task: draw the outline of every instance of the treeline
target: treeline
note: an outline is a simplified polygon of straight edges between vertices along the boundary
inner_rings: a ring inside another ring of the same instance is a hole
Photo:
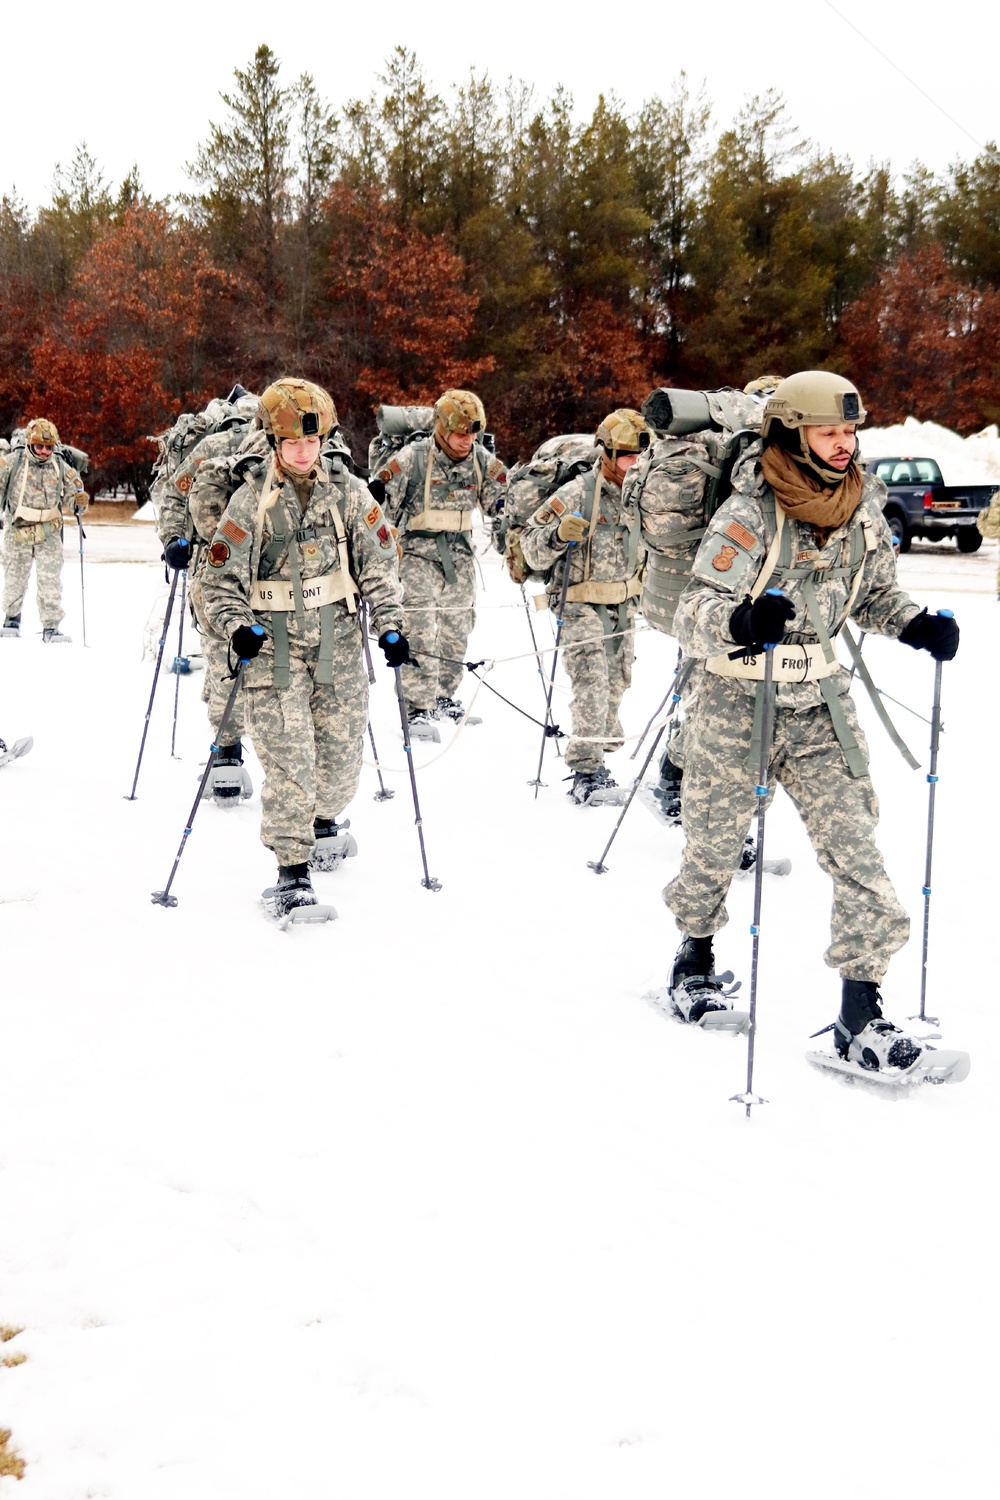
[[[221,98],[224,112],[187,168],[193,191],[169,205],[150,200],[136,167],[113,193],[84,145],[37,216],[9,197],[0,204],[0,432],[33,411],[43,411],[94,457],[101,481],[145,488],[152,451],[146,436],[239,381],[256,390],[284,371],[306,374],[330,388],[360,457],[379,401],[422,402],[452,383],[479,390],[504,457],[524,456],[546,434],[589,427],[612,405],[639,402],[653,383],[715,385],[822,364],[850,374],[862,388],[872,419],[885,423],[913,413],[968,432],[1000,417],[1000,154],[994,144],[938,178],[917,165],[897,188],[888,163],[865,170],[801,142],[774,92],[750,100],[711,146],[709,101],[681,75],[670,94],[630,110],[613,97],[601,98],[589,122],[578,124],[563,88],[541,105],[526,85],[475,73],[446,100],[432,93],[416,55],[397,47],[371,97],[331,111],[308,75],[286,85],[275,53],[263,45]]]

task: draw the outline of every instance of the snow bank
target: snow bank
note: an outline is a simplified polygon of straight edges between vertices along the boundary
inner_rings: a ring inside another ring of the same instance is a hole
[[[947,484],[967,484],[1000,482],[1000,431],[995,423],[966,438],[936,423],[909,417],[901,424],[883,428],[863,429],[860,436],[862,453],[869,460],[890,456],[931,457],[937,461]]]

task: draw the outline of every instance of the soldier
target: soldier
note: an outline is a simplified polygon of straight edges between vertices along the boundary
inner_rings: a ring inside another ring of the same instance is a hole
[[[566,766],[575,774],[569,794],[578,805],[599,800],[616,786],[604,763],[604,751],[618,749],[624,741],[618,713],[622,697],[630,684],[634,651],[634,626],[643,553],[636,509],[622,496],[625,475],[651,441],[648,426],[638,411],[618,408],[597,427],[595,442],[598,451],[593,466],[556,491],[529,519],[519,539],[528,566],[545,573],[550,608],[557,608],[567,567],[569,572],[560,643],[573,690],[571,705],[573,731],[565,753]]]
[[[158,527],[167,567],[189,571],[189,600],[202,637],[202,650],[206,669],[201,698],[206,704],[215,743],[228,693],[228,640],[216,636],[208,627],[202,605],[201,579],[205,569],[205,546],[210,543],[229,497],[227,493],[221,507],[208,506],[200,529],[191,499],[202,467],[240,453],[267,454],[267,442],[257,419],[259,399],[237,386],[241,393],[233,403],[236,412],[220,429],[200,439],[173,472],[164,476],[160,489]],[[242,736],[244,728],[242,700],[238,695],[228,722],[226,745],[220,745],[214,754],[212,771],[206,789],[218,805],[230,806],[253,790],[242,763]]]
[[[64,615],[61,600],[63,505],[70,506],[79,523],[87,498],[80,476],[57,450],[60,440],[54,424],[45,418],[34,418],[25,427],[25,446],[0,456],[0,512],[8,518],[4,549],[3,636],[16,637],[20,635],[21,611],[33,561],[36,566],[37,602],[45,643],[67,643],[72,639],[57,629]]]
[[[262,794],[262,841],[277,855],[278,883],[265,897],[279,917],[316,902],[308,869],[330,868],[357,849],[336,818],[353,797],[359,781],[368,696],[357,605],[359,596],[371,607],[373,626],[390,666],[402,666],[409,658],[403,623],[395,544],[381,507],[341,461],[321,457],[321,441],[337,421],[333,400],[324,390],[304,380],[285,378],[266,389],[260,400],[260,420],[272,452],[267,460],[247,461],[243,482],[228,504],[209,547],[202,585],[203,609],[211,630],[230,642],[234,659],[246,660],[243,683],[246,724],[266,776]]]
[[[383,500],[391,522],[398,528],[407,630],[415,659],[402,675],[411,738],[440,739],[434,720],[437,716],[459,721],[465,711],[455,695],[461,681],[468,639],[475,624],[476,577],[470,536],[473,510],[477,504],[490,519],[502,511],[506,480],[506,466],[478,440],[485,427],[485,411],[479,397],[465,390],[448,390],[434,406],[435,424],[432,434],[407,443],[375,477],[370,486],[373,496]]]
[[[899,586],[889,530],[881,512],[885,485],[858,466],[856,429],[866,415],[852,383],[829,372],[803,372],[783,380],[766,403],[759,456],[736,471],[732,495],[711,519],[675,618],[683,656],[694,661],[694,706],[685,724],[683,823],[686,841],[681,871],[663,893],[683,936],[670,979],[671,1000],[680,1018],[696,1023],[706,1012],[730,1007],[715,972],[712,937],[727,921],[725,901],[755,806],[760,754],[759,703],[767,643],[782,643],[774,653],[775,707],[770,769],[800,810],[821,866],[833,879],[832,940],[824,959],[842,975],[842,998],[833,1038],[839,1055],[866,1068],[909,1068],[921,1054],[919,1045],[883,1018],[879,986],[891,957],[907,940],[910,921],[896,898],[874,839],[878,804],[868,772],[867,750],[850,695],[850,676],[838,663],[832,640],[847,620],[948,661],[958,649],[958,627],[951,618],[922,611]]]
[[[977,518],[977,527],[982,536],[987,539],[1000,539],[1000,487],[993,494],[989,507],[982,511]],[[997,600],[1000,601],[1000,565],[998,565],[997,582]]]

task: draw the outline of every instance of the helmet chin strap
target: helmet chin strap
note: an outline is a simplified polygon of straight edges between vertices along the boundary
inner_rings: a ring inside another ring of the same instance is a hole
[[[825,486],[838,486],[847,474],[847,469],[839,469],[825,463],[807,443],[804,428],[797,428],[800,452],[792,455],[800,464],[812,470]],[[851,462],[856,458],[858,450],[857,436]]]

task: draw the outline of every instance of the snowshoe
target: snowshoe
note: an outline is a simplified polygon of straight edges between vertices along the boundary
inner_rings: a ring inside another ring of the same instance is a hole
[[[316,924],[335,919],[337,914],[333,907],[319,904],[312,886],[307,865],[301,864],[288,867],[279,867],[277,884],[262,892],[262,899],[266,912],[283,929],[292,924]]]
[[[308,863],[311,870],[327,872],[337,869],[345,859],[357,856],[357,845],[353,836],[347,832],[350,826],[350,819],[345,819],[339,824],[333,819],[323,819],[317,818],[314,823],[315,846]]]
[[[242,763],[242,745],[222,746],[215,752],[212,768],[203,792],[203,798],[211,798],[219,806],[228,807],[236,805],[240,799],[247,799],[252,795],[253,787],[251,778]]]
[[[698,1025],[705,1029],[720,1029],[739,1032],[745,1030],[749,1019],[747,1013],[733,1011],[731,997],[740,988],[731,971],[716,975],[711,939],[686,936],[676,956],[668,985],[668,994],[674,1016],[685,1023]]]
[[[890,1085],[922,1081],[941,1082],[962,1080],[968,1073],[970,1064],[967,1053],[937,1051],[931,1047],[923,1047],[884,1017],[881,1008],[882,998],[876,982],[844,978],[842,982],[841,1014],[836,1021],[814,1035],[833,1030],[834,1053],[808,1052],[807,1059],[817,1066],[872,1079]]]
[[[907,1088],[922,1083],[940,1084],[961,1082],[968,1076],[971,1065],[970,1055],[964,1051],[937,1049],[928,1044],[920,1048],[916,1057],[907,1067],[889,1066],[872,1067],[852,1057],[849,1046],[847,1055],[841,1055],[839,1048],[833,1052],[819,1051],[806,1051],[806,1060],[817,1069],[870,1084],[879,1089]],[[885,1023],[896,1035],[897,1043],[902,1033]]]
[[[426,710],[410,710],[407,715],[408,731],[411,742],[415,740],[436,743],[440,743],[440,733],[434,721],[433,713]]]
[[[0,631],[0,636],[12,638],[19,638],[20,634],[21,616],[19,614],[15,616],[7,616]]]
[[[620,788],[610,775],[606,767],[602,766],[593,771],[579,771],[574,773],[572,785],[567,795],[579,806],[611,805],[622,805],[628,793],[624,788]]]
[[[744,875],[754,871],[757,861],[757,846],[752,836],[747,834],[736,875]],[[787,858],[771,859],[765,858],[763,866],[764,873],[780,876],[787,876],[791,871],[791,861]]]
[[[71,643],[72,638],[60,631],[57,626],[43,628],[42,635],[43,643],[50,643],[54,644],[67,643]]]
[[[166,669],[169,674],[181,676],[190,674],[205,667],[202,658],[183,656],[174,657],[172,662]]]
[[[0,738],[0,769],[26,754],[33,748],[33,739],[30,735],[16,741],[9,749],[4,741]]]
[[[462,723],[463,719],[466,726],[480,725],[483,721],[480,717],[467,714],[460,700],[444,696],[437,696],[436,717],[441,718],[448,718],[457,724]]]
[[[656,817],[670,826],[681,826],[681,781],[661,776],[654,782],[649,782],[640,786],[637,795]]]

